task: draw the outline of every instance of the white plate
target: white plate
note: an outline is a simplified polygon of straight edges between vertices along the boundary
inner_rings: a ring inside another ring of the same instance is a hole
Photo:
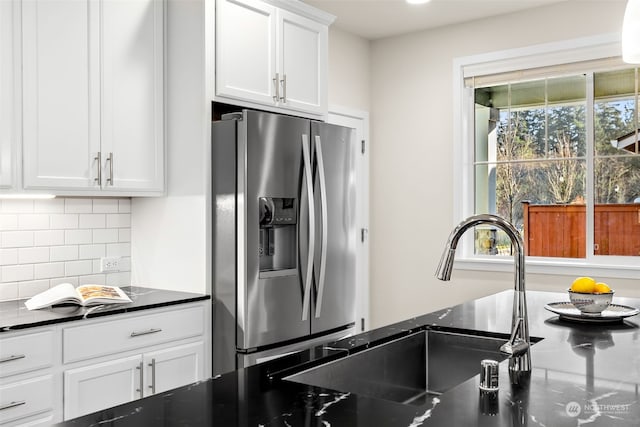
[[[544,305],[544,308],[560,316],[560,318],[569,320],[582,322],[603,323],[620,321],[624,318],[636,315],[640,313],[639,309],[623,305],[615,304],[611,304],[599,314],[584,314],[570,302],[555,302]]]

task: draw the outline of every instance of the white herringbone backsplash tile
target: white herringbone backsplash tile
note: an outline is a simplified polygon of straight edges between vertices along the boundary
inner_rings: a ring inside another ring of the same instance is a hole
[[[131,202],[129,198],[106,198],[102,199],[80,198],[58,198],[50,200],[0,200],[0,301],[27,298],[59,283],[68,282],[76,286],[91,283],[125,286],[130,284],[131,228]],[[100,273],[100,258],[105,256],[119,256],[123,258],[122,271],[115,273]]]

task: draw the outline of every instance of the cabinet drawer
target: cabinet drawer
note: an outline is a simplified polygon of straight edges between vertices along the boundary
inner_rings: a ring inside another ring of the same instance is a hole
[[[202,335],[204,326],[204,308],[201,306],[144,315],[124,319],[81,326],[65,328],[63,332],[63,359],[65,363],[151,346],[165,342]]]
[[[42,332],[5,338],[0,338],[0,377],[4,377],[33,370],[51,366],[53,362],[54,344],[54,334],[52,330]]]
[[[53,409],[53,379],[51,375],[38,377],[13,383],[0,387],[0,425],[20,418],[29,416]]]

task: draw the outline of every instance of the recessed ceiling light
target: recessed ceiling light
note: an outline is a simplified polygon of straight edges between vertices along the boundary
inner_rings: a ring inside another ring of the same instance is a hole
[[[431,0],[406,0],[407,3],[412,4],[424,4],[429,2]]]

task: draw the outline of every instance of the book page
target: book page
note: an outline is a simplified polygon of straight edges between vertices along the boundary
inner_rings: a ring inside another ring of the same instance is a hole
[[[130,298],[119,288],[114,286],[98,285],[83,285],[76,288],[76,291],[83,304],[87,304],[89,301],[112,302],[131,302]]]
[[[30,310],[46,307],[63,302],[73,302],[78,304],[79,300],[76,294],[74,286],[69,283],[63,283],[40,293],[34,296],[25,302],[25,306]]]

